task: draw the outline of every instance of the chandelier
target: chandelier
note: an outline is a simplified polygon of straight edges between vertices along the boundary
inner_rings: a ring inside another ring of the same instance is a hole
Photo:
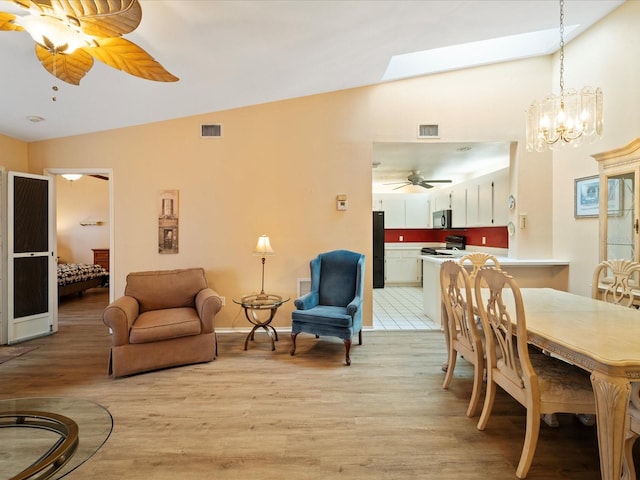
[[[562,148],[566,143],[574,147],[586,142],[591,143],[601,136],[603,127],[603,94],[600,88],[585,87],[578,92],[574,89],[564,90],[564,0],[560,0],[560,92],[558,96],[550,94],[539,101],[534,101],[527,111],[526,136],[526,150],[541,152],[547,149],[556,150]]]

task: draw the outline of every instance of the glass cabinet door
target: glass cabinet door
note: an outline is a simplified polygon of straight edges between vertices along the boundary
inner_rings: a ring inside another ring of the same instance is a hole
[[[606,214],[606,259],[625,259],[632,260],[636,259],[636,240],[638,228],[635,209],[635,171],[608,176],[606,187],[606,203],[607,207]]]
[[[619,259],[625,260],[640,261],[639,234],[638,216],[640,212],[640,200],[638,196],[637,187],[640,180],[640,136],[627,145],[623,147],[592,155],[599,165],[600,178],[599,187],[599,241],[600,261]]]

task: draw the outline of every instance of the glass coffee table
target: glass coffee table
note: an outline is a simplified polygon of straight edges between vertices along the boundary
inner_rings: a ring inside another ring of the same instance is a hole
[[[59,479],[74,470],[94,455],[108,439],[113,427],[112,415],[103,407],[91,401],[75,398],[34,397],[0,400],[0,452],[2,452],[2,474],[13,480],[43,479]]]
[[[249,339],[254,340],[255,331],[260,328],[264,329],[267,333],[271,340],[272,346],[272,351],[275,351],[275,341],[278,341],[278,334],[274,327],[270,325],[279,307],[285,302],[289,301],[289,297],[284,297],[280,295],[260,293],[256,294],[243,295],[242,297],[233,299],[234,303],[241,305],[244,309],[246,318],[253,326],[253,327],[245,339],[244,350],[247,350],[248,343]]]

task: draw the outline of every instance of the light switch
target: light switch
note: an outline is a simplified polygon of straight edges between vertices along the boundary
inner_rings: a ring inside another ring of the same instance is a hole
[[[338,194],[336,198],[337,202],[337,210],[339,210],[344,211],[348,209],[348,205],[347,196],[346,194],[340,194],[339,196]]]
[[[526,228],[527,220],[527,215],[525,214],[520,214],[519,217],[519,227],[520,229],[524,229]]]

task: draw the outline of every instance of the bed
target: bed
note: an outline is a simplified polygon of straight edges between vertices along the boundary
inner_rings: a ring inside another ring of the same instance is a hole
[[[109,272],[100,265],[92,264],[58,264],[57,268],[58,288],[58,297],[60,298],[67,295],[78,294],[82,295],[86,289],[108,285]]]

